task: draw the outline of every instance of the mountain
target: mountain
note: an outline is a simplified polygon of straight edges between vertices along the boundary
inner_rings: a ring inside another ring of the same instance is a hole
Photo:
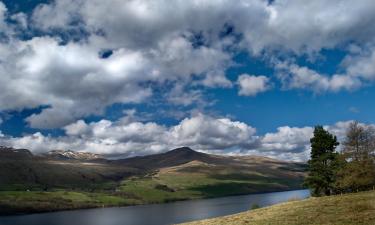
[[[214,157],[211,155],[195,151],[188,147],[181,147],[164,153],[144,156],[139,156],[130,158],[122,159],[114,161],[114,163],[119,164],[128,165],[126,166],[133,167],[143,169],[157,169],[159,168],[175,166],[187,163],[195,160],[205,162],[209,162],[214,160]]]
[[[105,159],[99,155],[88,153],[57,150],[45,154],[35,155],[25,149],[17,149],[1,147],[0,152],[0,215],[5,208],[10,212],[37,212],[61,209],[121,205],[155,203],[167,202],[179,200],[215,197],[263,192],[281,191],[300,188],[305,175],[306,164],[281,161],[265,157],[253,156],[220,156],[195,151],[187,147],[178,148],[165,153],[114,160]],[[14,197],[20,200],[14,202]],[[31,192],[24,195],[26,190]]]

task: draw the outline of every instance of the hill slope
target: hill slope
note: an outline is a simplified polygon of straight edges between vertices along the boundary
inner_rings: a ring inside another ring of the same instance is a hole
[[[49,154],[34,156],[27,150],[20,150],[8,148],[0,149],[0,213],[8,212],[38,212],[48,210],[117,205],[157,203],[180,200],[223,196],[296,189],[300,188],[304,175],[305,165],[296,163],[284,162],[262,157],[231,157],[206,154],[184,147],[160,154],[116,160],[110,160],[104,159],[100,156],[83,153],[76,153],[69,151],[55,151]],[[71,195],[85,197],[71,199]]]
[[[137,169],[124,166],[112,165],[104,161],[100,162],[83,160],[77,160],[73,158],[63,157],[57,157],[49,155],[44,155],[38,156],[32,155],[30,151],[22,149],[0,148],[0,191],[31,190],[47,190],[59,188],[66,189],[89,190],[97,189],[114,188],[117,184],[116,182],[140,172]]]
[[[184,225],[214,225],[218,224],[223,225],[238,225],[242,224],[265,225],[330,225],[341,225],[364,224],[375,224],[375,191],[374,191],[351,194],[316,198],[311,198],[299,201],[292,201],[272,206],[232,215],[228,216],[187,223]]]

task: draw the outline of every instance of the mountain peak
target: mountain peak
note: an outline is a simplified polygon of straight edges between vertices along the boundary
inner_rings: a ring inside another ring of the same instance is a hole
[[[194,150],[189,147],[184,147],[186,146],[178,148],[177,148],[170,151],[171,152],[198,152]]]

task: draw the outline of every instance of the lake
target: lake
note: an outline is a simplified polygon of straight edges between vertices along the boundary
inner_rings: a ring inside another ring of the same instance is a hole
[[[56,212],[17,216],[0,217],[0,225],[159,225],[179,223],[227,215],[242,212],[250,209],[253,204],[257,204],[261,207],[287,201],[293,198],[297,198],[302,199],[310,196],[309,190],[296,190],[294,191],[278,192],[225,197],[210,199],[193,200],[170,203],[149,205],[134,206],[110,208],[103,208]]]

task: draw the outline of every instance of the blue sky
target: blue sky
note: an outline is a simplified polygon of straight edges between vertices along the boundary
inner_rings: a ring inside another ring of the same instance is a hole
[[[348,124],[354,119],[369,125],[374,123],[375,106],[371,103],[375,96],[375,30],[373,26],[375,4],[371,1],[363,1],[355,5],[348,1],[315,1],[306,4],[295,0],[278,0],[270,2],[261,0],[246,0],[235,4],[230,1],[173,2],[132,0],[127,2],[90,0],[86,1],[59,0],[43,1],[1,1],[0,6],[0,89],[0,144],[28,148],[37,153],[59,148],[125,156],[151,154],[186,145],[201,151],[223,154],[259,154],[283,159],[306,160],[309,152],[308,142],[314,125],[323,125],[342,139]]]

